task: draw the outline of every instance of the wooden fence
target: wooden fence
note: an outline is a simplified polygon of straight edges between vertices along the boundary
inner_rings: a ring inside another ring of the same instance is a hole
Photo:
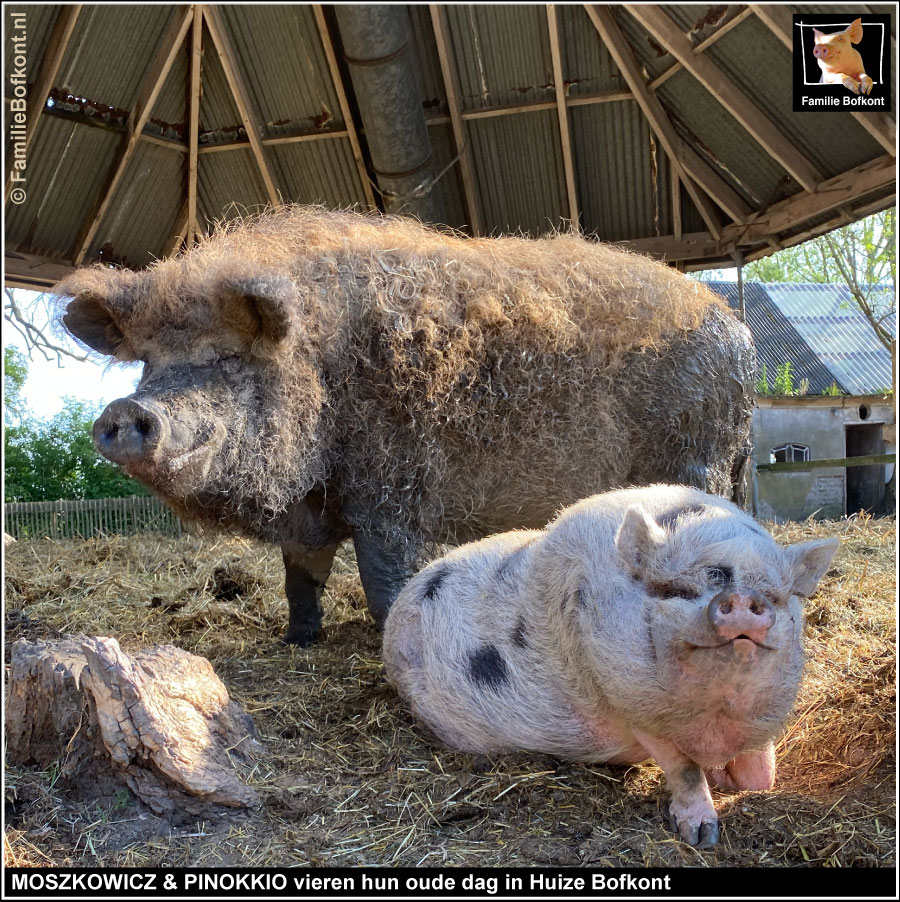
[[[171,535],[181,535],[182,525],[179,518],[158,498],[133,496],[128,498],[30,502],[12,502],[4,504],[4,530],[17,539],[70,538],[109,534],[127,535],[153,531]]]

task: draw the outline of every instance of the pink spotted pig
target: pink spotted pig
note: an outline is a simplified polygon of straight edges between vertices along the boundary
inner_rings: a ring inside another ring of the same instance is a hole
[[[842,84],[855,94],[870,94],[874,81],[865,73],[861,54],[851,46],[862,41],[863,31],[861,19],[857,18],[847,28],[840,32],[829,34],[813,29],[815,43],[813,52],[822,71],[820,83],[831,84]]]
[[[718,840],[718,821],[708,784],[731,789],[769,790],[775,779],[774,743],[793,705],[803,667],[801,598],[811,595],[839,545],[833,538],[782,548],[752,518],[724,499],[684,486],[657,485],[595,495],[566,509],[546,529],[503,533],[457,548],[425,568],[404,587],[387,617],[384,640],[386,675],[412,709],[447,745],[479,754],[523,748],[583,761],[634,764],[652,757],[666,774],[671,795],[671,824],[686,842],[708,848]]]

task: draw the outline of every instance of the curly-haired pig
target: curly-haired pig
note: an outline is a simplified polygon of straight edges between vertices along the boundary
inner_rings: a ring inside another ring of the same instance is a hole
[[[658,262],[577,237],[469,239],[427,228],[412,220],[288,206],[219,230],[192,249],[137,273],[99,265],[74,272],[53,290],[68,300],[62,323],[84,344],[122,361],[144,361],[143,375],[133,395],[110,403],[93,427],[97,449],[169,503],[181,517],[281,544],[291,616],[286,640],[306,644],[321,624],[320,596],[339,543],[352,536],[366,599],[378,622],[431,543],[465,541],[508,528],[543,526],[559,507],[615,485],[677,480],[728,496],[746,464],[756,358],[749,333],[706,288]]]
[[[383,648],[387,677],[412,709],[446,744],[463,751],[486,753],[523,748],[583,761],[633,764],[652,757],[666,774],[672,797],[669,817],[686,842],[708,848],[717,841],[719,825],[708,786],[762,790],[774,786],[774,742],[794,702],[803,666],[801,599],[813,592],[839,544],[831,538],[784,548],[731,502],[686,486],[654,485],[599,494],[567,508],[544,531],[512,531],[459,547],[422,570],[404,587],[387,617]]]

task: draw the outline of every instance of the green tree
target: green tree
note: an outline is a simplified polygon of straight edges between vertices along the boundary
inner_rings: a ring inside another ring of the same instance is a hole
[[[24,400],[22,394],[28,373],[27,360],[24,354],[12,347],[4,347],[4,424],[8,427],[12,426],[23,419],[25,412]]]
[[[742,273],[747,281],[774,282],[840,283],[846,285],[854,302],[872,326],[881,343],[890,351],[894,337],[887,321],[896,314],[896,217],[894,209],[890,209],[746,265]]]

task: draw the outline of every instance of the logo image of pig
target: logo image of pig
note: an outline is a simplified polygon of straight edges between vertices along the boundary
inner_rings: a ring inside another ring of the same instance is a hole
[[[814,40],[814,55],[822,72],[820,83],[829,84],[841,84],[855,94],[870,94],[874,80],[866,74],[860,53],[851,46],[860,42],[863,36],[863,27],[860,18],[856,18],[845,30],[831,34],[827,34],[813,28]]]
[[[433,543],[466,541],[509,528],[543,526],[559,507],[616,485],[672,480],[729,496],[746,463],[756,359],[749,333],[706,288],[658,262],[577,237],[469,239],[427,228],[409,219],[289,206],[222,229],[188,252],[135,272],[98,265],[77,271],[57,286],[64,326],[86,346],[122,361],[144,361],[143,373],[134,395],[112,402],[94,424],[94,441],[99,451],[168,502],[184,518],[278,543],[283,550],[290,615],[286,641],[307,644],[321,626],[320,598],[338,545],[351,536],[368,605],[378,623]]]
[[[718,840],[718,822],[709,787],[768,790],[775,780],[774,740],[794,703],[803,665],[801,599],[814,591],[839,544],[833,538],[782,548],[753,519],[726,500],[686,486],[654,485],[593,496],[565,510],[544,530],[506,532],[456,549],[418,573],[402,591],[387,618],[383,646],[386,675],[414,713],[451,747],[482,754],[523,748],[581,761],[634,764],[652,757],[665,773],[671,794],[671,824],[688,844],[710,847]]]

